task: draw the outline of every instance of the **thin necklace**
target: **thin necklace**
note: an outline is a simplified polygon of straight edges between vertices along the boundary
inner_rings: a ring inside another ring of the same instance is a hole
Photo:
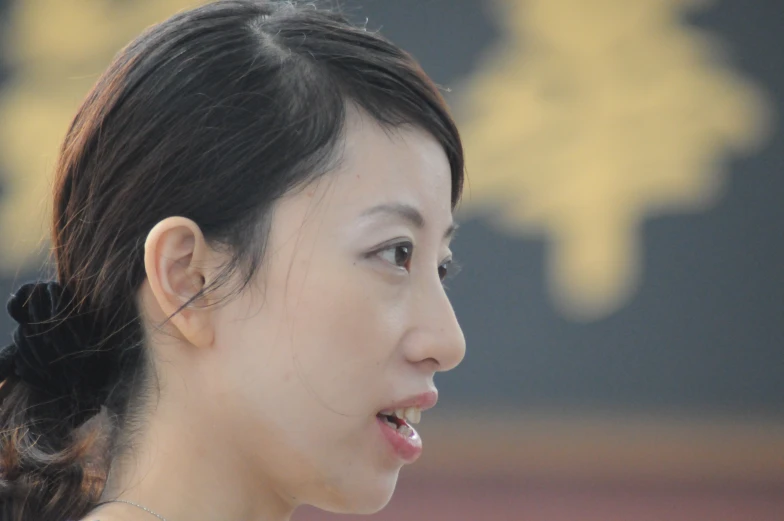
[[[148,513],[156,517],[162,521],[168,521],[164,517],[145,507],[139,504],[130,501],[119,499],[111,500],[103,502],[100,504],[115,503],[125,503],[143,510]]]

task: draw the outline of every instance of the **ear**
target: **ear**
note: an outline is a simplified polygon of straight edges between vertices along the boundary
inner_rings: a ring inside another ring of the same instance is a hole
[[[200,297],[180,310],[183,305],[196,295],[210,282],[212,273],[209,269],[212,251],[206,242],[198,225],[191,220],[183,217],[170,217],[159,222],[149,233],[146,240],[144,261],[149,287],[163,315],[169,317],[169,324],[175,328],[185,340],[197,347],[210,347],[214,340],[214,331],[209,296]]]

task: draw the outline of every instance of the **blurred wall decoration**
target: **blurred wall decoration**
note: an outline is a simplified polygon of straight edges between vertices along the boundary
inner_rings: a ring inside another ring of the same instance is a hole
[[[649,215],[670,211],[693,211],[707,208],[721,194],[725,158],[731,151],[756,152],[769,132],[770,105],[755,84],[732,68],[717,64],[713,59],[719,48],[712,35],[684,24],[683,12],[697,7],[692,0],[602,0],[594,3],[575,0],[508,0],[498,5],[505,32],[497,51],[491,54],[465,86],[470,114],[463,127],[471,173],[471,202],[501,206],[499,216],[512,228],[548,236],[548,272],[552,292],[568,315],[584,319],[601,318],[618,309],[638,283],[641,258],[641,221]]]
[[[127,2],[88,0],[75,2],[59,0],[32,0],[12,2],[5,6],[6,17],[3,21],[2,44],[3,56],[13,72],[0,91],[0,159],[5,177],[3,202],[0,208],[0,233],[4,246],[0,251],[0,269],[7,274],[14,274],[23,262],[40,259],[41,249],[40,238],[45,237],[49,224],[50,174],[63,136],[82,99],[115,53],[147,26],[193,4],[187,0],[173,1],[150,0]]]
[[[769,521],[784,519],[784,174],[784,6],[776,0],[340,0],[349,16],[382,32],[412,52],[447,93],[467,143],[469,178],[455,252],[465,269],[448,289],[468,340],[468,354],[461,368],[438,379],[441,403],[421,424],[426,450],[421,462],[404,472],[393,504],[375,519],[523,519],[536,521],[647,520]],[[201,0],[0,0],[0,288],[10,293],[20,282],[38,276],[45,261],[51,176],[60,141],[80,102],[116,51],[147,26]],[[305,509],[301,521],[339,518]],[[10,333],[11,321],[2,313],[0,331]]]

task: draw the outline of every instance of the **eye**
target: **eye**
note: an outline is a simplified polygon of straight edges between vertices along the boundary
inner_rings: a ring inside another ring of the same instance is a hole
[[[458,274],[460,270],[460,266],[453,259],[449,259],[441,264],[438,268],[439,279],[443,282],[448,278],[452,278]]]
[[[406,269],[409,272],[413,250],[413,245],[409,242],[405,242],[390,246],[378,252],[378,254],[382,259],[395,266]]]

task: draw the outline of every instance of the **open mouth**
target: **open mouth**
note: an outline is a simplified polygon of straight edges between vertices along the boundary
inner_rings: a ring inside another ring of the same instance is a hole
[[[415,407],[411,407],[406,409],[400,409],[393,411],[383,411],[378,413],[377,417],[384,422],[390,427],[405,437],[411,437],[416,433],[411,424],[419,423],[421,416],[421,409]]]
[[[376,417],[381,433],[397,456],[405,462],[412,463],[422,454],[422,439],[412,425],[420,422],[422,409],[418,407],[409,407],[401,409],[386,409],[379,412]]]

